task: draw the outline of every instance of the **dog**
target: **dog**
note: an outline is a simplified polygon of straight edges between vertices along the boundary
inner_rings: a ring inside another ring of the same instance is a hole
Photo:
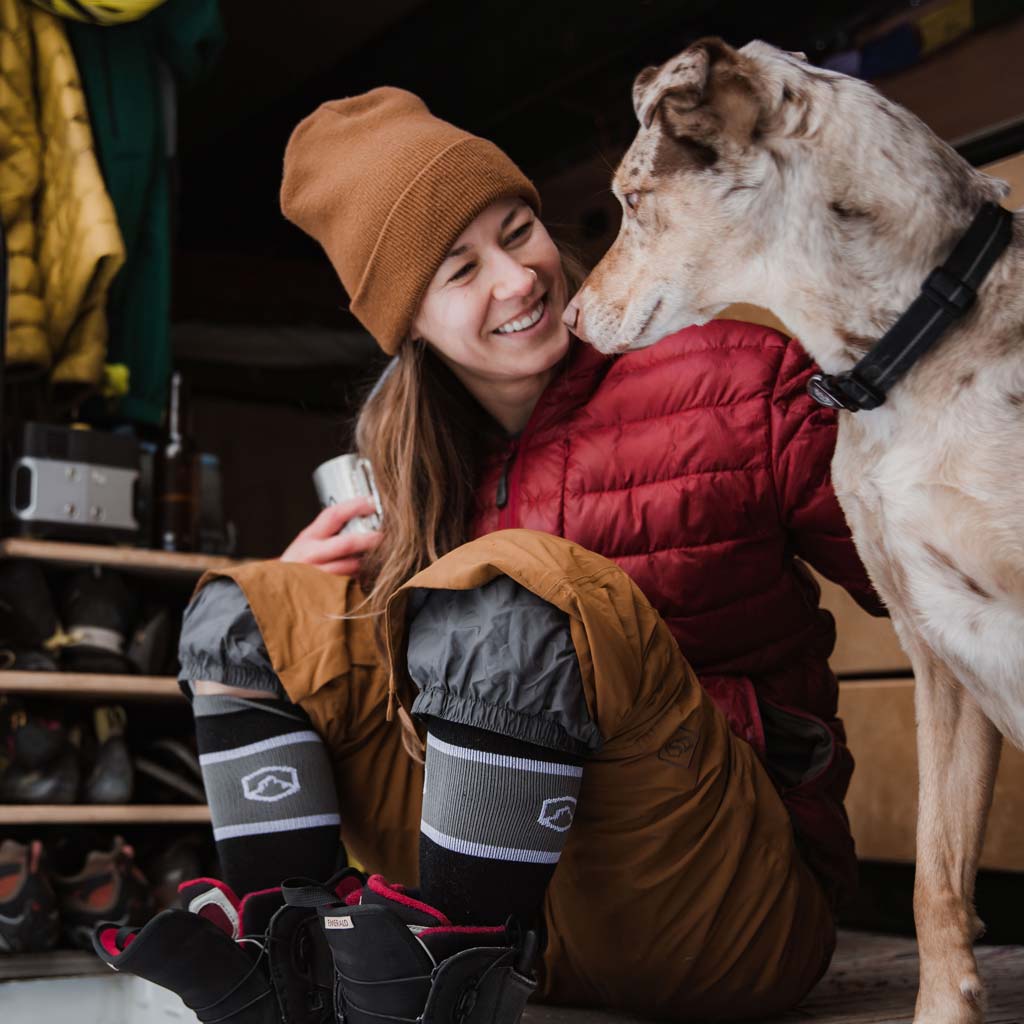
[[[605,353],[643,347],[684,326],[703,323],[734,302],[753,303],[775,311],[828,375],[850,371],[916,298],[928,273],[945,260],[980,208],[1006,196],[1006,185],[975,170],[914,116],[859,80],[808,65],[805,58],[755,41],[737,50],[717,39],[705,39],[636,78],[632,101],[641,127],[613,178],[624,216],[617,239],[568,306],[564,318],[573,331]],[[1024,223],[1018,212],[1007,229],[1009,242],[982,282],[974,305],[871,411],[841,411],[832,479],[857,547],[914,667],[919,788],[915,913],[921,968],[914,1024],[981,1024],[984,994],[971,945],[982,929],[973,907],[974,884],[1003,736],[1024,746]]]

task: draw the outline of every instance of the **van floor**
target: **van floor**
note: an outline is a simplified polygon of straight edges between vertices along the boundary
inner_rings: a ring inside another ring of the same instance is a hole
[[[910,938],[840,930],[834,961],[825,977],[797,1009],[781,1017],[771,1018],[770,1024],[912,1024],[919,964],[916,943]],[[976,950],[980,970],[988,991],[988,1005],[985,1016],[986,1024],[1022,1024],[1024,1020],[1024,946],[980,945]],[[530,1005],[523,1017],[525,1024],[641,1024],[637,1018],[595,1011]],[[769,1024],[768,1018],[750,1024]]]

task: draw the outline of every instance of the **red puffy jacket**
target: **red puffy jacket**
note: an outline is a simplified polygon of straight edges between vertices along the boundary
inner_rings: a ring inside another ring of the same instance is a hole
[[[800,559],[843,586],[870,612],[883,613],[853,545],[829,479],[836,432],[836,416],[807,397],[804,385],[814,366],[798,344],[771,330],[733,321],[716,321],[669,336],[653,347],[609,358],[575,341],[565,368],[543,393],[525,429],[487,462],[477,494],[476,535],[514,526],[536,529],[571,539],[621,565],[664,618],[702,683],[733,726],[763,756],[788,808],[805,857],[834,896],[842,899],[855,883],[856,859],[843,802],[853,765],[837,710],[837,683],[826,662],[835,641],[834,619],[818,606],[819,590]]]

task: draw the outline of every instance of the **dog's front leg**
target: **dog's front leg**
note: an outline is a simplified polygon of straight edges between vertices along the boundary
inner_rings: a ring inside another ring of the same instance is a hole
[[[927,650],[912,658],[915,669],[919,782],[916,870],[914,904],[920,959],[920,983],[914,1024],[981,1024],[983,1017],[983,989],[972,947],[982,928],[973,906],[974,886],[1001,747],[1001,736],[951,670]]]

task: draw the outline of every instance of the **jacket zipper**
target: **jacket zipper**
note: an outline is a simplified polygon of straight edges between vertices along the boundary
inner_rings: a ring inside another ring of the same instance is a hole
[[[528,422],[521,432],[511,443],[496,490],[496,506],[499,510],[498,529],[510,529],[518,526],[519,518],[517,513],[519,497],[519,484],[522,470],[520,453],[537,428],[539,411],[550,399],[551,389],[550,384],[536,404]]]
[[[519,446],[519,440],[511,442],[510,449],[505,459],[496,490],[496,506],[500,511],[498,525],[498,529],[505,529],[511,527],[512,515],[512,508],[510,480],[511,473],[518,454]]]

